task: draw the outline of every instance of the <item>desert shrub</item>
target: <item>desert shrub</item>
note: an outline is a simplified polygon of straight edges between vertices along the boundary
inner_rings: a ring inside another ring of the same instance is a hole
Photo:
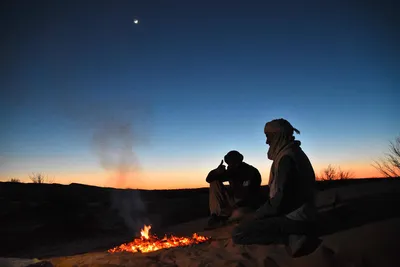
[[[342,180],[349,179],[354,177],[353,172],[349,170],[342,170],[339,166],[338,168],[334,167],[330,164],[326,167],[326,168],[322,170],[321,174],[316,177],[318,181],[319,180],[323,181],[330,180]]]
[[[349,179],[354,178],[354,175],[352,171],[348,170],[342,170],[339,166],[338,171],[336,177],[336,179],[341,180]]]
[[[32,183],[39,184],[49,183],[53,183],[53,179],[51,179],[47,176],[41,173],[32,173],[29,177],[32,182]]]
[[[20,179],[16,178],[12,178],[8,181],[10,182],[15,183],[21,183]]]
[[[379,172],[385,176],[385,177],[392,178],[400,177],[400,136],[397,136],[394,141],[390,141],[388,150],[385,154],[384,158],[379,159],[381,160],[376,160],[372,166],[376,168]]]

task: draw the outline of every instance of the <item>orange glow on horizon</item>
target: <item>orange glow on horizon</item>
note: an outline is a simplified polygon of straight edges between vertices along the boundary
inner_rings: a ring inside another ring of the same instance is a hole
[[[143,189],[174,189],[195,188],[208,187],[205,178],[208,172],[201,170],[160,171],[143,171],[139,172],[119,174],[115,174],[103,171],[80,173],[45,173],[56,183],[63,184],[78,183],[104,187]],[[372,165],[359,162],[344,164],[332,164],[333,168],[340,166],[342,170],[352,172],[355,178],[372,178],[383,177]],[[28,174],[21,178],[13,175],[1,174],[0,181],[6,181],[13,177],[18,178],[23,182],[30,182]],[[317,176],[320,175],[321,171],[329,165],[327,164],[314,164],[314,169]],[[269,169],[267,170],[260,170],[263,180],[262,185],[268,184],[269,174]]]
[[[381,173],[370,164],[368,164],[357,162],[353,162],[355,163],[331,164],[331,166],[337,169],[340,167],[341,170],[346,171],[350,171],[354,176],[354,178],[378,178],[383,177]],[[321,173],[329,164],[319,164],[314,166],[314,169],[317,176],[321,174]]]

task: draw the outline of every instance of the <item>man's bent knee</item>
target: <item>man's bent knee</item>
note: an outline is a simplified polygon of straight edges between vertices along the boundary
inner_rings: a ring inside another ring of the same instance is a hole
[[[219,189],[223,187],[224,186],[222,182],[217,180],[216,180],[214,181],[213,181],[209,183],[210,187],[210,188],[215,189]]]

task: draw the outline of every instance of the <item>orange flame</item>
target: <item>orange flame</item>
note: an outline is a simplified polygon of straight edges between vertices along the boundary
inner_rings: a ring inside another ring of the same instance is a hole
[[[196,233],[193,234],[192,238],[186,237],[178,237],[171,235],[169,238],[165,235],[163,239],[158,239],[158,237],[154,235],[150,235],[151,226],[144,225],[144,227],[141,231],[141,237],[133,240],[132,242],[126,243],[108,250],[109,253],[121,252],[125,251],[130,252],[140,252],[145,253],[155,251],[162,249],[167,248],[192,245],[202,243],[210,239],[204,236],[201,236]]]
[[[147,226],[148,225],[144,225],[144,228],[140,230],[142,231],[140,232],[142,237],[146,239],[149,239],[149,232],[151,228],[151,225]]]

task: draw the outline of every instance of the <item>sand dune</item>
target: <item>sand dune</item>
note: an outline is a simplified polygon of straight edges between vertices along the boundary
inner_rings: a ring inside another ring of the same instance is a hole
[[[50,262],[54,266],[180,266],[269,266],[273,267],[280,266],[362,267],[381,266],[385,267],[400,266],[400,261],[397,251],[400,246],[400,183],[396,181],[390,181],[384,183],[357,185],[321,191],[318,196],[317,201],[320,208],[320,220],[321,226],[319,230],[321,243],[314,251],[307,255],[293,259],[286,251],[283,245],[271,245],[267,246],[255,245],[245,246],[233,244],[230,235],[233,225],[211,231],[202,231],[206,222],[207,218],[199,219],[170,227],[164,232],[179,235],[190,235],[194,232],[211,237],[210,241],[202,244],[189,247],[180,247],[161,250],[149,253],[117,253],[111,254],[104,251],[88,253],[65,257],[50,257],[41,260]],[[0,267],[25,266],[33,262],[32,260],[2,259]],[[57,249],[68,249],[60,247]]]
[[[399,246],[400,228],[400,218],[395,218],[362,226],[334,234],[322,237],[322,244],[312,253],[306,256],[298,258],[291,258],[282,245],[273,245],[265,246],[253,245],[249,246],[235,245],[229,237],[230,226],[211,233],[214,239],[210,242],[191,247],[173,248],[144,254],[138,253],[119,253],[111,254],[104,252],[86,254],[74,256],[48,259],[55,266],[155,266],[205,266],[302,266],[341,267],[384,266],[391,267],[400,266],[397,251]],[[205,221],[198,220],[197,225]]]

